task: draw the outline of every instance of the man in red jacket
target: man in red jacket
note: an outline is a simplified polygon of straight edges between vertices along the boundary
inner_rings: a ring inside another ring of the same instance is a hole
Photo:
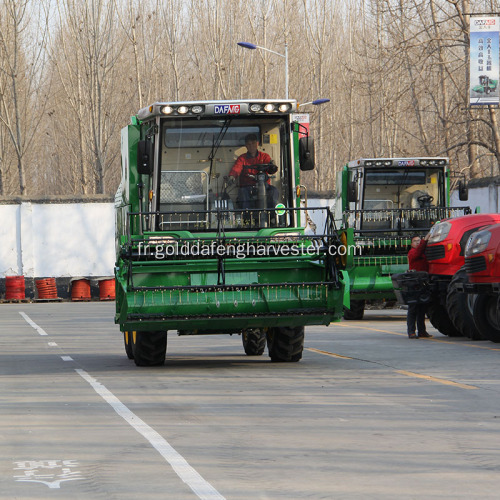
[[[426,332],[425,321],[425,304],[416,303],[408,304],[407,321],[407,332],[410,339],[423,338],[432,338],[432,336]],[[429,232],[423,240],[418,236],[413,236],[411,242],[411,248],[408,255],[409,270],[428,272],[429,266],[425,254],[424,254],[430,234]],[[418,337],[416,334],[416,326],[418,331]]]
[[[278,168],[272,162],[271,158],[268,154],[258,150],[259,143],[256,134],[248,134],[245,138],[245,144],[247,152],[239,156],[230,171],[229,176],[232,183],[239,176],[239,187],[238,200],[242,209],[254,208],[255,198],[255,188],[256,184],[255,175],[259,172],[251,165],[269,165],[266,170],[266,173],[271,175],[277,172]],[[268,179],[266,185],[267,208],[274,208],[278,200],[279,194],[277,189],[270,184],[270,179]]]

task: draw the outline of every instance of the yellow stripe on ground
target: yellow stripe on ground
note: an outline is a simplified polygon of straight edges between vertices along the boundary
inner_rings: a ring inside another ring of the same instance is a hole
[[[313,348],[306,348],[306,350],[311,351],[322,354],[332,357],[340,358],[345,359],[349,359],[353,360],[354,358],[337,354],[326,351],[321,350]]]
[[[406,334],[384,330],[376,329],[363,326],[361,323],[356,324],[352,324],[338,323],[339,326],[350,328],[360,328],[366,330],[374,331],[379,332],[393,334],[391,335],[407,336]]]
[[[426,380],[456,387],[468,390],[478,389],[478,387],[470,385],[455,382],[444,379],[439,378],[407,371],[403,370],[392,370],[396,373],[410,377],[419,378]],[[358,360],[358,359],[334,353],[326,351],[313,348],[305,348],[305,350],[325,355],[332,357],[351,360]],[[359,361],[365,361],[360,359],[359,359]]]
[[[424,379],[425,380],[436,382],[447,385],[458,387],[464,389],[471,390],[478,389],[478,387],[470,385],[454,382],[444,379],[434,377],[406,371],[402,370],[395,370],[395,372],[406,376]]]

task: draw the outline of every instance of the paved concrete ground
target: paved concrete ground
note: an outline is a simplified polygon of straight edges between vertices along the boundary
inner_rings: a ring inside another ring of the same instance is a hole
[[[138,368],[126,358],[121,337],[112,320],[114,303],[49,303],[39,304],[0,305],[0,499],[225,499],[231,500],[256,499],[496,499],[500,497],[500,345],[443,337],[429,327],[433,340],[409,340],[404,333],[405,311],[368,311],[365,320],[307,329],[303,361],[295,364],[272,364],[267,356],[245,357],[239,336],[178,337],[169,333],[167,363],[160,368]]]

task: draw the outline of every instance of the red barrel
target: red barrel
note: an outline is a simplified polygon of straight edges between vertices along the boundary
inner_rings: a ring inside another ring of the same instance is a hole
[[[108,300],[115,300],[115,279],[107,279],[99,281],[99,292],[101,301]]]
[[[72,281],[71,293],[71,297],[73,301],[90,301],[91,299],[90,284],[90,280],[84,278],[78,279]]]
[[[25,280],[24,276],[6,276],[6,282],[5,280],[6,289],[5,300],[21,300],[25,299]]]
[[[57,290],[55,278],[46,278],[42,279],[36,280],[36,286],[38,293],[38,299],[56,299],[58,298],[57,294]]]

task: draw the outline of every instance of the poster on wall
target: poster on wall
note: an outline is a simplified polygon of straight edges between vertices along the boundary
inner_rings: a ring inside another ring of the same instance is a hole
[[[472,16],[470,23],[470,105],[499,105],[499,23],[500,17],[476,17]]]

